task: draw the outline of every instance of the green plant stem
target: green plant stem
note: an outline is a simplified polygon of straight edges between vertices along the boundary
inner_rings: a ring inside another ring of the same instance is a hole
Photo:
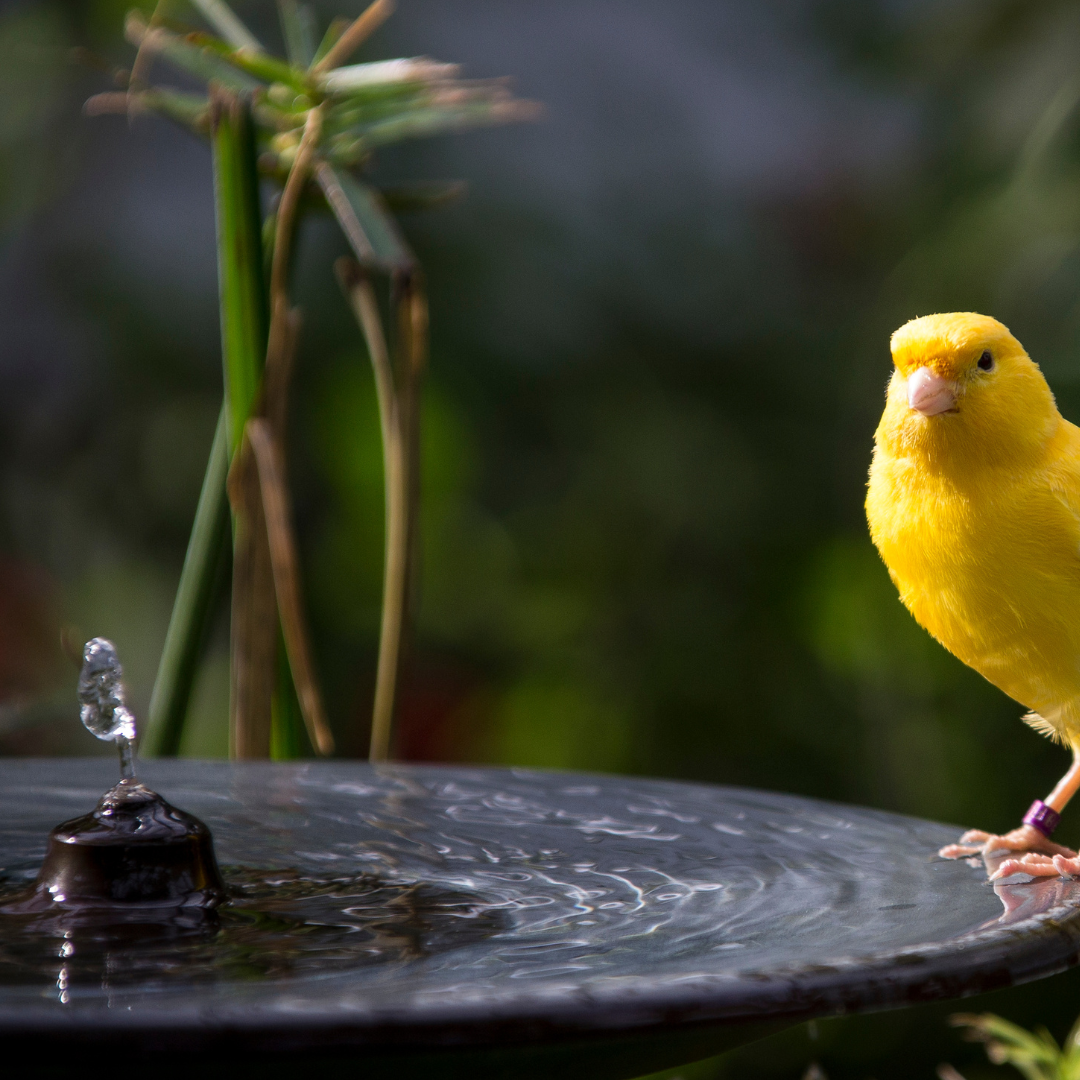
[[[230,458],[236,451],[259,394],[267,339],[268,315],[263,273],[262,236],[254,128],[248,103],[216,87],[211,100],[222,353],[228,413]]]
[[[143,752],[166,755],[178,753],[200,654],[212,616],[223,557],[227,555],[229,517],[226,483],[231,456],[258,394],[266,335],[266,310],[262,273],[261,233],[253,126],[247,104],[217,88],[211,98],[222,342],[225,396],[152,696]]]
[[[276,212],[270,275],[270,326],[259,396],[249,413],[235,453],[229,483],[236,528],[232,607],[232,660],[231,753],[240,758],[270,757],[273,741],[273,699],[281,656],[278,650],[278,623],[282,629],[290,671],[311,741],[318,753],[330,753],[334,742],[326,724],[312,662],[300,596],[299,575],[287,497],[283,453],[288,385],[299,328],[298,314],[288,306],[288,271],[300,200],[321,129],[322,109],[318,106],[311,110]]]
[[[229,509],[226,493],[226,478],[229,464],[226,411],[223,404],[214,438],[163,650],[150,702],[147,729],[142,741],[142,753],[153,756],[174,756],[178,753],[200,653],[208,633],[223,580],[223,567],[228,557]]]
[[[218,259],[222,352],[227,410],[230,462],[236,460],[248,420],[259,400],[267,345],[268,317],[263,271],[262,236],[254,131],[249,102],[217,87],[211,87],[211,121]],[[272,581],[260,514],[235,514],[233,524],[233,566],[231,620],[230,756],[268,757],[273,672],[277,639],[258,632],[273,617]]]

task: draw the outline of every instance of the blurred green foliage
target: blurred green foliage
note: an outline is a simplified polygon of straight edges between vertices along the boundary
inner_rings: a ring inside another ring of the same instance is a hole
[[[1080,1075],[1080,1027],[1074,1024],[1061,1046],[1043,1026],[1031,1032],[993,1014],[959,1014],[952,1018],[952,1023],[964,1029],[968,1039],[984,1043],[988,1059],[996,1065],[1011,1065],[1028,1080],[1071,1080]]]
[[[1065,754],[1019,723],[1022,709],[943,652],[907,616],[866,536],[861,500],[888,368],[887,335],[908,318],[934,311],[977,309],[1005,320],[1044,368],[1066,417],[1080,419],[1080,5],[1073,0],[809,0],[774,5],[688,0],[683,4],[410,0],[358,59],[422,53],[463,59],[468,74],[517,73],[520,94],[548,103],[545,124],[392,150],[380,163],[379,182],[463,176],[472,186],[465,201],[405,221],[431,287],[432,357],[424,414],[422,537],[418,627],[401,692],[400,756],[626,771],[769,787],[1005,830],[1063,771]],[[75,716],[73,671],[51,643],[60,624],[117,640],[137,711],[146,707],[220,396],[209,156],[199,143],[160,121],[80,118],[81,100],[109,86],[108,66],[130,59],[118,33],[126,2],[21,0],[0,12],[0,552],[0,752],[97,753]],[[340,749],[352,755],[366,748],[381,591],[383,486],[374,392],[358,335],[328,269],[340,247],[331,227],[314,220],[302,239],[295,278],[306,321],[292,412],[291,473],[316,653]],[[804,1027],[675,1074],[687,1080],[799,1076],[816,1059],[831,1079],[929,1076],[948,1060],[970,1080],[998,1073],[945,1026],[946,1005]],[[983,998],[973,1005],[1064,1036],[1079,1008],[1080,973]],[[184,754],[223,755],[228,686],[224,614],[199,678]],[[276,48],[272,5],[250,0],[236,8]],[[1080,808],[1063,820],[1063,841],[1080,842]],[[103,58],[99,67],[67,63],[74,45]]]
[[[57,190],[61,161],[54,131],[63,114],[65,82],[64,48],[68,41],[63,22],[57,11],[38,5],[22,8],[10,7],[0,13],[0,100],[5,104],[0,113],[0,238],[6,239],[14,225]]]

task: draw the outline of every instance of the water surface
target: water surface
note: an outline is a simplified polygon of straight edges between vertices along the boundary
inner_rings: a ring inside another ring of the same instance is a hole
[[[983,866],[937,859],[935,852],[958,828],[872,811],[743,789],[559,773],[345,763],[239,763],[147,762],[140,772],[148,784],[210,825],[232,898],[214,918],[152,926],[74,927],[51,917],[0,926],[0,1026],[27,1011],[134,1021],[167,1015],[179,1024],[199,1024],[208,1012],[252,1024],[343,1022],[381,1030],[500,1017],[513,1022],[537,1019],[578,1026],[644,1023],[660,1015],[695,1019],[837,1011],[964,993],[1057,970],[1075,959],[1074,907],[1080,885],[1059,880],[990,888]],[[50,827],[91,807],[115,775],[111,761],[0,761],[0,860],[7,889],[20,887],[37,871]]]

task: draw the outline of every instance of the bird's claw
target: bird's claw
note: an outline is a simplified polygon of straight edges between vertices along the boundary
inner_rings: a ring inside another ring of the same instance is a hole
[[[947,845],[938,850],[939,857],[954,860],[975,855],[981,854],[982,850],[982,845],[978,845],[974,846],[961,843]]]
[[[974,855],[982,854],[986,849],[986,845],[990,840],[995,839],[994,835],[982,830],[972,829],[965,832],[961,837],[959,843],[947,845],[939,850],[939,856],[948,859],[958,859]]]
[[[1059,854],[1051,856],[1034,853],[1028,853],[1016,858],[1010,858],[1003,861],[989,877],[992,882],[1019,873],[1038,877],[1061,876],[1080,876],[1080,856],[1067,857]]]
[[[1018,873],[1025,873],[1033,876],[1080,875],[1080,856],[1069,849],[1054,843],[1030,825],[1024,825],[1001,836],[975,829],[965,832],[958,843],[947,845],[939,850],[939,857],[956,859],[977,855],[987,858],[1001,852],[1017,852],[1015,856],[1006,858],[996,866],[990,876],[991,882]]]

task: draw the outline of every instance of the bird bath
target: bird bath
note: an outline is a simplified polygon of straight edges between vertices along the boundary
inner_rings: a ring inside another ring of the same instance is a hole
[[[1080,882],[1057,878],[988,885],[984,866],[937,859],[935,851],[957,835],[955,827],[784,795],[687,783],[517,770],[350,763],[220,763],[162,760],[143,763],[141,777],[210,826],[230,900],[214,912],[183,912],[164,922],[102,925],[0,917],[0,1045],[81,1063],[133,1053],[158,1074],[235,1074],[236,1059],[272,1066],[335,1059],[406,1075],[547,1077],[553,1070],[616,1080],[706,1056],[800,1020],[961,996],[1038,978],[1075,963],[1080,942]],[[108,759],[0,760],[0,862],[3,888],[24,891],[41,866],[47,833],[57,820],[85,811],[116,776]]]

